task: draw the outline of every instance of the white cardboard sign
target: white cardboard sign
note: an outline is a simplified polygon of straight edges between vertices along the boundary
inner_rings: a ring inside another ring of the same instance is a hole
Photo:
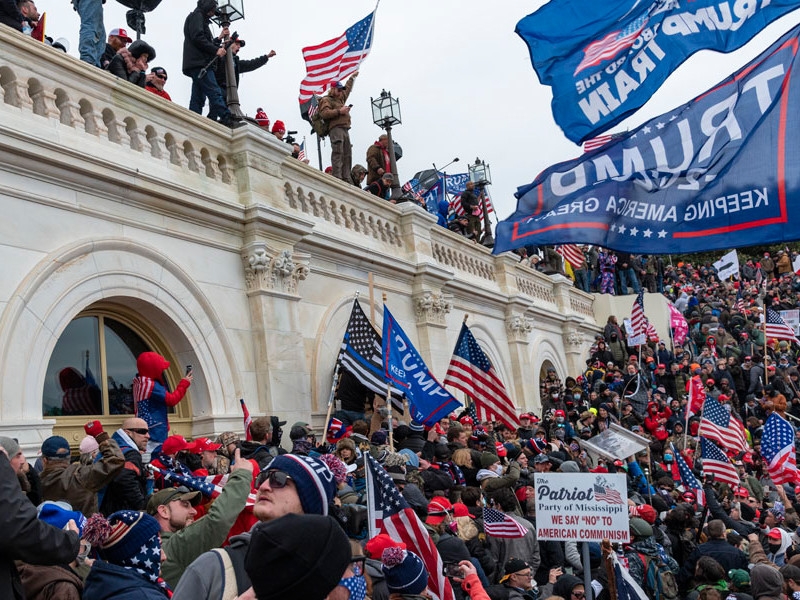
[[[629,542],[629,517],[627,501],[627,488],[625,475],[602,473],[536,473],[535,478],[537,540],[598,541],[608,539],[612,542]]]

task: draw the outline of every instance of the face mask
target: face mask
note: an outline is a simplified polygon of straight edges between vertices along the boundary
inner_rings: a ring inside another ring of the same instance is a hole
[[[556,418],[556,422],[560,424],[562,424],[564,421],[564,417],[560,417],[560,416]]]
[[[349,598],[352,600],[365,600],[366,597],[367,587],[366,581],[363,575],[361,574],[360,569],[355,569],[357,574],[351,577],[342,579],[340,580],[339,585],[347,588],[350,593]]]
[[[573,397],[576,400],[580,400],[581,398],[581,394],[574,394]]]
[[[672,462],[673,460],[673,456],[668,454],[664,455],[664,461],[668,463]]]
[[[503,466],[500,464],[496,464],[492,469],[493,471],[499,475],[502,475],[503,471]]]
[[[458,524],[456,521],[452,521],[448,524],[448,528],[453,535],[456,535],[458,531]]]
[[[776,545],[772,544],[768,544],[769,549],[770,553],[775,554],[780,548],[780,544]]]

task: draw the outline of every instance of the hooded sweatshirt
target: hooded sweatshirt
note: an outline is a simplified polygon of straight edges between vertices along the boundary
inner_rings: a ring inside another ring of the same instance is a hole
[[[150,439],[154,442],[162,442],[167,438],[169,428],[167,408],[177,405],[183,398],[190,384],[189,379],[182,378],[178,384],[175,392],[169,392],[164,382],[163,373],[171,365],[164,357],[154,352],[143,352],[137,359],[137,366],[138,374],[134,381],[134,399],[136,403],[136,416],[146,421],[150,431]]]
[[[756,600],[779,599],[781,596],[783,584],[783,577],[777,569],[763,564],[757,564],[752,569],[750,573],[751,581],[751,594]]]

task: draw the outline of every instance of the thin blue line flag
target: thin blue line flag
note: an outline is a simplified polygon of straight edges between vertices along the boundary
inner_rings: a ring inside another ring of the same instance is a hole
[[[461,407],[460,403],[437,381],[407,336],[384,304],[383,337],[384,378],[395,388],[403,391],[409,401],[412,419],[432,426],[444,416]]]
[[[517,24],[516,32],[527,43],[533,65],[541,83],[553,87],[552,110],[556,121],[571,141],[581,142],[607,130],[643,106],[677,67],[698,50],[705,49],[730,52],[742,46],[774,20],[800,6],[800,0],[693,0],[687,3],[676,0],[604,0],[600,3],[581,0],[552,0]]]
[[[624,252],[652,254],[688,253],[800,240],[800,166],[794,144],[800,137],[800,74],[796,75],[800,27],[795,27],[742,69],[692,101],[651,120],[609,144],[572,160],[549,167],[530,184],[517,189],[517,211],[498,225],[495,253],[529,245],[550,245],[570,243],[594,244]]]

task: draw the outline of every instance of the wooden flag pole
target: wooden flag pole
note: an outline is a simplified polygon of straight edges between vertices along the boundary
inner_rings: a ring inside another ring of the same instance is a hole
[[[369,291],[370,311],[370,321],[374,326],[375,320],[375,311],[374,288],[374,277],[373,272],[370,271],[368,274],[368,287]],[[385,297],[384,300],[385,303]]]

